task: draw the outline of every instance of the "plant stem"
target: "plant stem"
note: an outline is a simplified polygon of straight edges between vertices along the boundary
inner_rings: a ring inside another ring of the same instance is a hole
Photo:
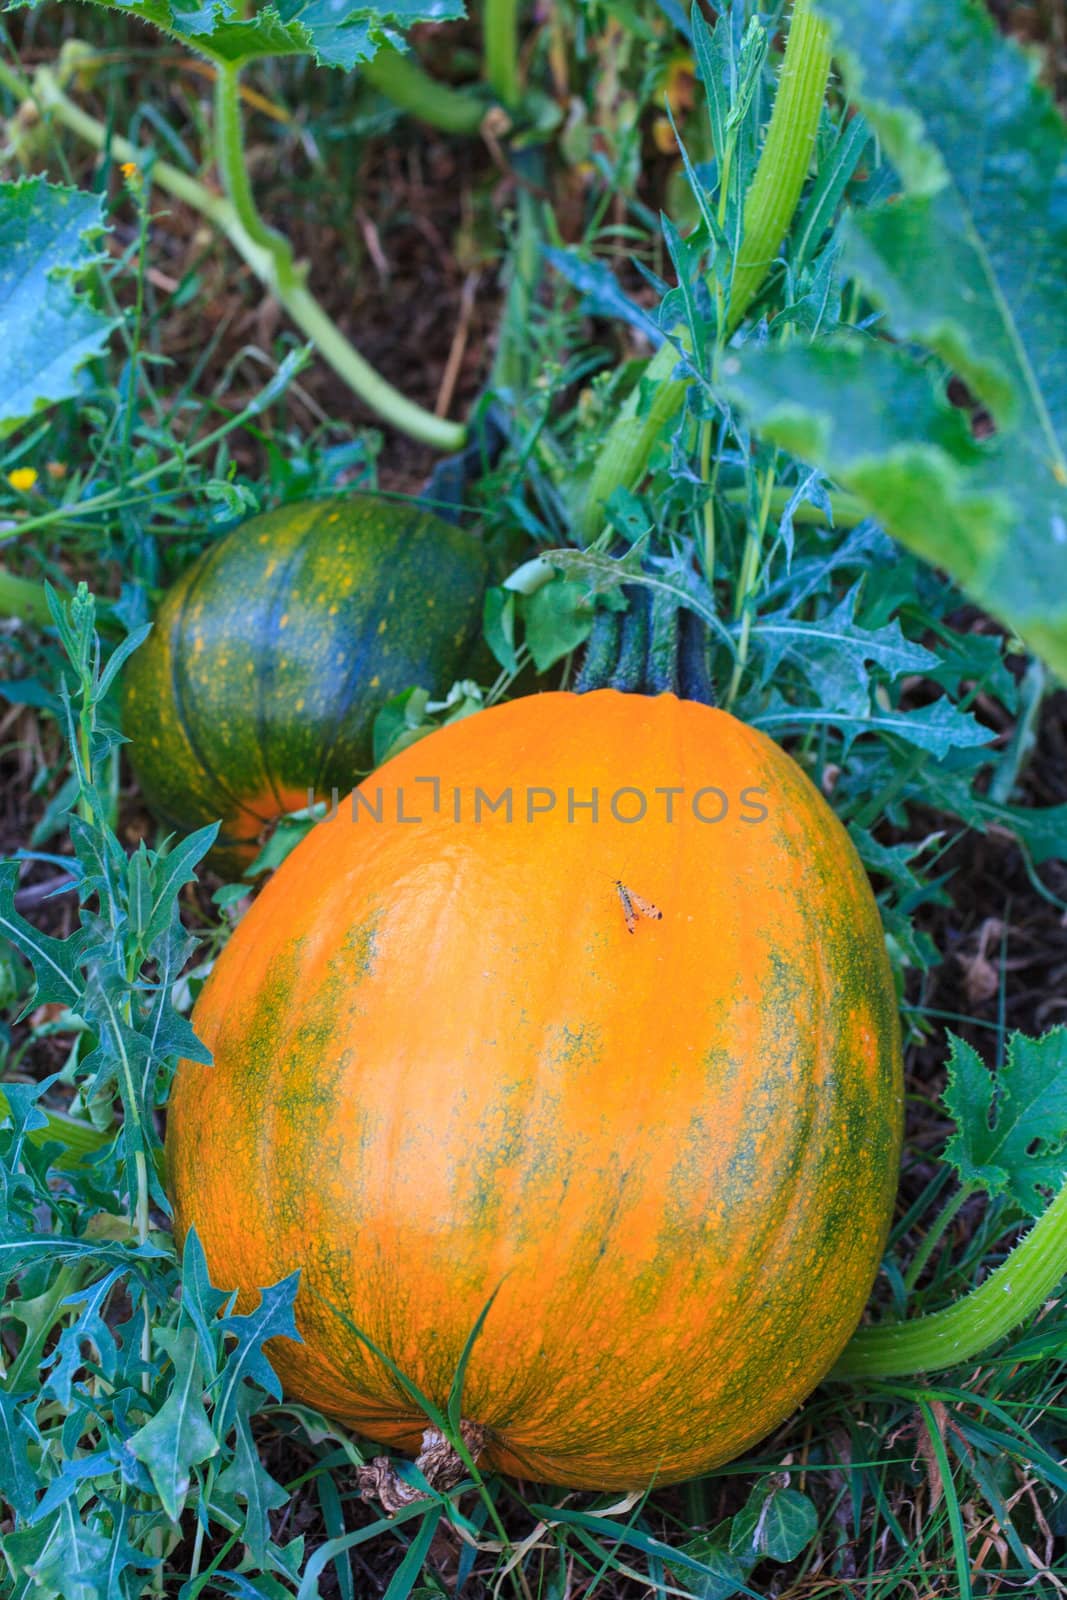
[[[829,75],[831,56],[828,33],[824,23],[811,11],[811,0],[796,0],[770,124],[755,176],[745,202],[743,239],[732,278],[728,327],[731,332],[739,323],[765,279],[794,214],[810,166]]]
[[[944,1206],[919,1245],[904,1277],[904,1287],[910,1292],[918,1281],[927,1263],[945,1232],[966,1201],[975,1191],[975,1185],[963,1184]]]
[[[945,1309],[901,1323],[858,1329],[829,1376],[842,1379],[904,1376],[937,1370],[976,1358],[1039,1308],[1067,1273],[1067,1183],[1032,1228],[982,1284]]]
[[[240,68],[237,64],[220,62],[216,66],[215,90],[214,153],[219,172],[239,223],[248,237],[273,258],[274,274],[279,291],[291,287],[297,280],[290,242],[265,222],[258,210],[251,189],[244,147],[243,119],[240,102]]]
[[[484,73],[486,80],[504,107],[510,111],[517,105],[521,95],[518,68],[517,13],[519,0],[485,0],[483,19],[484,61]]]
[[[741,629],[730,682],[725,700],[725,708],[730,710],[736,698],[747,661],[753,612],[751,601],[759,571],[759,558],[770,513],[775,472],[773,466],[766,470],[756,527],[748,526],[735,600],[735,618],[741,618]]]
[[[756,172],[745,202],[743,239],[734,268],[724,339],[734,331],[764,280],[781,241],[789,228],[810,164],[829,73],[830,53],[826,26],[811,13],[811,0],[796,0],[770,124]],[[586,540],[596,534],[604,501],[619,486],[633,487],[644,476],[656,438],[682,402],[686,383],[671,376],[678,359],[676,348],[666,342],[649,362],[643,383],[631,394],[609,432],[594,469],[578,523]],[[651,383],[656,385],[648,411],[638,416],[639,393]]]
[[[206,186],[166,161],[153,161],[150,174],[154,183],[208,219],[229,241],[353,392],[382,419],[413,438],[444,452],[460,449],[467,438],[465,426],[439,418],[400,394],[360,355],[299,280],[299,270],[292,264],[291,249],[284,240],[278,254],[266,240],[279,238],[258,218],[259,237],[248,231],[233,201],[212,193]],[[143,163],[150,152],[121,136],[110,134],[105,125],[87,114],[67,96],[47,69],[39,69],[32,86],[0,61],[0,83],[23,102],[34,102],[91,146],[123,160]],[[240,184],[229,147],[221,154],[228,167],[228,178]],[[242,202],[258,219],[246,178]],[[292,278],[285,281],[287,261]]]
[[[384,46],[371,60],[362,64],[361,71],[367,81],[394,104],[424,122],[445,132],[469,135],[477,133],[486,112],[486,105],[468,93],[437,81],[422,69],[413,56]]]

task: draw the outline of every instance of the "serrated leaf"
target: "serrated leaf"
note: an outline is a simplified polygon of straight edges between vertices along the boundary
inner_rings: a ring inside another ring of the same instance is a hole
[[[19,1592],[33,1595],[35,1600],[57,1595],[64,1600],[101,1600],[101,1593],[91,1581],[83,1582],[80,1575],[93,1569],[106,1557],[108,1542],[99,1529],[100,1518],[91,1511],[86,1511],[84,1521],[73,1501],[68,1499],[48,1521],[4,1535],[4,1553],[16,1574],[28,1577],[33,1585]]]
[[[95,1595],[110,1600],[118,1596],[135,1595],[144,1592],[144,1585],[138,1584],[132,1588],[122,1579],[125,1572],[149,1573],[157,1567],[158,1557],[134,1546],[126,1534],[135,1512],[128,1501],[117,1502],[102,1496],[102,1503],[110,1515],[111,1527],[106,1548],[94,1563],[79,1573],[80,1580],[88,1586]]]
[[[123,11],[153,25],[215,60],[238,63],[271,56],[311,55],[318,63],[347,71],[373,58],[391,31],[402,31],[418,23],[458,19],[465,14],[463,0],[387,0],[383,5],[350,4],[343,0],[277,0],[276,4],[261,5],[247,18],[239,5],[228,0],[202,0],[202,4],[180,5],[177,0],[94,0],[110,9]]]
[[[232,1458],[217,1479],[216,1492],[222,1499],[243,1500],[245,1509],[241,1535],[257,1568],[267,1565],[267,1548],[270,1538],[269,1511],[285,1503],[288,1497],[286,1491],[262,1466],[248,1422],[262,1403],[262,1395],[244,1384],[238,1393],[234,1419],[236,1428]]]
[[[213,1365],[217,1359],[217,1349],[223,1334],[222,1324],[217,1320],[219,1312],[229,1299],[228,1295],[212,1286],[202,1245],[195,1228],[191,1225],[183,1243],[181,1271],[181,1315],[189,1320],[196,1332],[205,1366]]]
[[[15,908],[15,892],[19,871],[17,863],[0,863],[0,936],[6,937],[31,962],[36,980],[36,989],[31,1005],[56,1003],[68,1007],[78,1003],[82,993],[81,966],[87,943],[87,932],[82,928],[63,940],[39,932]]]
[[[602,261],[586,258],[576,250],[545,246],[541,253],[555,271],[583,295],[582,310],[584,314],[616,319],[625,322],[639,330],[655,347],[664,342],[664,332],[649,311],[625,293],[612,270]]]
[[[81,392],[80,373],[86,362],[102,353],[115,322],[98,311],[80,289],[79,282],[101,255],[93,240],[105,229],[101,197],[70,187],[48,184],[42,177],[0,184],[0,438],[38,411]]]
[[[833,474],[903,542],[953,575],[978,602],[1011,625],[1062,675],[1067,676],[1067,326],[1062,309],[1063,266],[1067,256],[1067,129],[1021,52],[1001,37],[985,9],[972,0],[898,0],[873,29],[863,0],[819,0],[834,25],[852,94],[883,141],[909,192],[902,199],[853,214],[845,231],[845,264],[884,311],[884,328],[900,341],[925,347],[963,377],[996,418],[996,433],[980,445],[968,437],[961,412],[952,428],[948,406],[919,361],[875,345],[744,351],[727,386],[763,432]]]
[[[21,1518],[28,1518],[33,1512],[39,1480],[30,1458],[30,1447],[37,1442],[37,1432],[29,1414],[22,1409],[25,1402],[32,1406],[35,1402],[33,1396],[11,1394],[0,1387],[0,1501],[6,1501]]]
[[[987,744],[993,734],[968,712],[962,711],[944,696],[928,705],[912,711],[876,708],[864,713],[847,713],[831,706],[815,709],[788,705],[780,696],[772,696],[770,708],[751,715],[753,725],[771,730],[825,723],[836,727],[844,736],[846,752],[859,734],[874,732],[892,735],[941,759],[952,750]]]
[[[293,1306],[300,1274],[296,1271],[274,1285],[260,1290],[260,1304],[249,1314],[230,1315],[222,1320],[223,1331],[236,1337],[236,1346],[230,1353],[219,1384],[215,1412],[215,1424],[224,1438],[235,1417],[239,1386],[245,1381],[253,1383],[277,1399],[282,1398],[280,1383],[263,1349],[265,1341],[273,1337],[284,1337],[300,1342],[293,1315]]]
[[[770,680],[786,657],[802,672],[824,706],[864,714],[869,706],[870,686],[867,662],[875,662],[892,680],[906,673],[924,673],[937,666],[937,655],[905,638],[896,620],[872,631],[854,621],[859,589],[856,584],[824,618],[804,622],[785,612],[765,614],[752,627],[752,639],[761,649],[761,682]]]
[[[1067,1175],[1067,1028],[1060,1026],[1035,1040],[1018,1031],[1010,1036],[1005,1062],[997,1075],[989,1071],[973,1047],[952,1034],[944,1105],[958,1127],[946,1146],[945,1158],[955,1166],[963,1183],[978,1185],[991,1195],[1007,1194],[1032,1217],[1040,1216],[1046,1208],[1048,1191],[1058,1191]]]
[[[217,1454],[220,1446],[204,1408],[204,1378],[195,1330],[189,1327],[176,1329],[156,1329],[155,1340],[169,1353],[173,1366],[173,1384],[159,1411],[128,1440],[128,1448],[147,1468],[167,1516],[174,1522],[181,1514],[190,1486],[192,1468]]]
[[[51,1393],[65,1407],[70,1407],[72,1386],[75,1375],[85,1365],[84,1344],[89,1343],[95,1351],[95,1365],[105,1380],[111,1382],[115,1375],[118,1351],[112,1329],[104,1316],[105,1306],[112,1289],[124,1276],[122,1269],[115,1269],[88,1287],[68,1297],[64,1305],[79,1304],[80,1308],[76,1320],[61,1330],[49,1361],[50,1370],[42,1382],[45,1392]]]

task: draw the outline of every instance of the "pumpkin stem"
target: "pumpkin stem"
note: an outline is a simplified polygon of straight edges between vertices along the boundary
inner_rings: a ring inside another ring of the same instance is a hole
[[[669,691],[711,706],[716,702],[708,665],[708,630],[706,624],[666,592],[651,594],[645,585],[629,584],[622,591],[629,604],[625,613],[601,609],[596,612],[582,666],[575,683],[575,692],[584,693],[608,687],[626,692],[654,695]]]
[[[376,1497],[390,1516],[416,1501],[432,1499],[425,1491],[402,1478],[392,1457],[379,1456],[357,1470],[357,1485],[364,1498]],[[462,1480],[467,1470],[467,1464],[450,1440],[439,1429],[431,1427],[424,1430],[421,1449],[414,1463],[432,1489],[444,1494]],[[459,1432],[470,1460],[476,1462],[486,1443],[486,1429],[479,1424],[461,1420]]]

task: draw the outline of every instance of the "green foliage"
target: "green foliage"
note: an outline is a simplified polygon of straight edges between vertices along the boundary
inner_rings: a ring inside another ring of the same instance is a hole
[[[857,495],[886,528],[933,563],[947,567],[974,598],[1015,628],[1062,676],[1067,670],[1067,338],[1062,310],[1063,263],[1067,258],[1067,128],[1021,52],[1001,39],[984,8],[970,0],[935,8],[916,0],[894,5],[875,30],[863,0],[819,0],[834,25],[851,94],[879,135],[904,184],[904,195],[852,214],[842,234],[842,266],[881,310],[879,328],[902,342],[892,347],[868,340],[745,350],[731,360],[725,384],[764,435],[816,464]],[[992,438],[978,440],[946,397],[945,370],[961,375],[996,425]]]
[[[2,1547],[14,1593],[82,1600],[142,1594],[205,1471],[217,1489],[217,1502],[197,1489],[201,1517],[243,1527],[245,1541],[265,1567],[285,1565],[270,1537],[268,1514],[283,1492],[250,1457],[249,1414],[281,1393],[262,1346],[273,1335],[297,1336],[291,1317],[296,1277],[263,1292],[258,1310],[235,1316],[231,1301],[210,1286],[198,1240],[189,1239],[179,1273],[172,1240],[152,1222],[170,1208],[158,1175],[162,1155],[155,1118],[179,1055],[208,1059],[172,998],[193,946],[180,921],[179,898],[216,833],[210,827],[172,847],[124,853],[109,826],[99,780],[119,736],[99,718],[100,706],[118,670],[147,630],[137,630],[103,663],[93,600],[83,584],[66,609],[49,595],[74,688],[65,679],[59,690],[74,771],[77,810],[66,818],[75,852],[71,864],[80,910],[79,927],[64,940],[40,934],[13,907],[16,864],[4,864],[0,929],[34,968],[36,1003],[60,1003],[81,1033],[71,1081],[78,1101],[102,1121],[106,1140],[84,1167],[78,1188],[56,1178],[64,1152],[64,1123],[42,1109],[55,1078],[6,1085],[0,1140],[0,1278],[5,1369],[0,1385],[0,1427],[8,1445],[0,1466],[0,1490],[16,1520]]]
[[[349,70],[373,58],[394,32],[421,22],[446,20],[464,15],[463,0],[387,0],[383,5],[333,4],[326,0],[284,0],[247,9],[223,0],[212,0],[187,8],[165,0],[92,0],[96,4],[121,11],[149,23],[214,60],[236,64],[267,57],[311,55],[319,64]],[[36,3],[36,0],[13,0],[16,5]]]
[[[81,371],[87,362],[103,353],[115,322],[97,310],[80,285],[102,256],[96,244],[105,224],[100,198],[74,188],[47,183],[42,177],[0,184],[0,439],[20,423],[57,402],[82,392]]]
[[[992,1196],[1007,1194],[1026,1214],[1037,1217],[1044,1211],[1049,1193],[1057,1191],[1067,1178],[1067,1029],[1058,1027],[1036,1040],[1017,1032],[1011,1035],[1004,1063],[995,1075],[990,1073],[973,1047],[952,1034],[944,1105],[958,1126],[944,1152],[965,1185],[979,1187]]]
[[[808,1496],[788,1486],[788,1475],[777,1475],[755,1485],[744,1507],[733,1519],[730,1540],[731,1551],[743,1561],[751,1562],[763,1556],[782,1562],[794,1560],[815,1535],[818,1523],[815,1507]]]
[[[617,99],[572,96],[559,146],[534,184],[553,270],[525,310],[504,393],[512,443],[469,489],[493,546],[522,569],[486,597],[485,634],[500,670],[495,682],[458,684],[443,702],[398,695],[378,719],[377,757],[539,680],[570,684],[595,622],[630,616],[635,589],[700,621],[720,701],[784,741],[843,818],[875,885],[911,1040],[933,1036],[927,974],[943,957],[930,915],[949,902],[948,853],[970,829],[1012,832],[1038,892],[1058,884],[1041,866],[1067,855],[1067,804],[1035,806],[1027,772],[1046,678],[1020,664],[1015,642],[971,630],[961,583],[1035,642],[1063,592],[1055,538],[1040,534],[1050,439],[1033,420],[1043,399],[1061,449],[1062,344],[1047,291],[1021,293],[998,218],[1011,219],[1024,271],[1058,253],[1057,123],[1015,55],[964,5],[827,3],[850,50],[848,84],[867,116],[824,110],[797,216],[747,324],[726,338],[742,211],[776,88],[778,17],[736,2],[710,31],[697,7],[562,2],[522,56],[528,95],[549,105],[536,137],[551,134],[558,47]],[[1067,1486],[1059,1437],[1067,1314],[1056,1302],[986,1357],[934,1380],[828,1385],[759,1453],[682,1489],[609,1503],[492,1481],[385,1519],[351,1490],[359,1444],[309,1408],[281,1400],[264,1341],[292,1333],[292,1281],[270,1289],[244,1314],[210,1280],[194,1234],[178,1267],[161,1183],[158,1120],[176,1054],[192,1052],[188,1004],[251,887],[247,881],[217,890],[218,921],[189,890],[203,838],[128,851],[117,839],[118,749],[104,699],[113,689],[84,595],[46,634],[10,631],[4,694],[70,733],[72,772],[46,748],[34,781],[51,799],[30,845],[73,872],[80,915],[72,933],[16,900],[18,868],[0,868],[0,932],[24,953],[0,952],[0,989],[18,1021],[0,1030],[0,1279],[0,1468],[6,1571],[14,1595],[48,1597],[361,1595],[373,1585],[394,1600],[446,1591],[468,1595],[682,1592],[705,1598],[862,1583],[874,1595],[955,1583],[995,1525],[997,1578],[1040,1593]],[[375,444],[337,422],[307,431],[286,406],[304,357],[281,340],[257,356],[275,377],[247,406],[227,407],[235,366],[205,395],[201,370],[178,382],[154,354],[166,339],[145,282],[148,215],[140,198],[141,239],[118,261],[92,260],[92,237],[72,236],[104,312],[143,298],[112,343],[121,361],[81,366],[65,392],[82,396],[15,437],[6,464],[42,468],[32,500],[0,490],[33,572],[122,574],[123,593],[94,619],[111,642],[138,633],[156,590],[222,528],[253,509],[373,479]],[[907,1157],[902,1206],[876,1290],[879,1318],[911,1323],[964,1297],[1004,1259],[1021,1212],[1035,1214],[1063,1177],[1062,1033],[1007,1041],[997,1074],[962,1040],[953,1046],[946,1108],[958,1124],[941,1166],[925,1147]],[[200,149],[152,104],[129,103],[121,13],[149,16],[182,44],[230,63],[276,52],[349,64],[369,55],[389,31],[457,7],[179,10],[154,0],[112,10],[107,108],[117,127],[150,126],[190,172]],[[663,62],[691,50],[709,94],[685,120],[666,227],[650,211],[641,107],[661,112]],[[576,509],[615,410],[628,396],[655,436],[647,476],[596,508],[595,544],[573,548]],[[360,167],[362,109],[306,60],[256,74],[276,99],[296,82],[306,138]],[[673,390],[584,340],[590,313],[666,347]],[[300,194],[342,232],[351,199],[316,156]],[[980,441],[946,396],[947,369],[962,373],[996,420],[996,436]],[[550,213],[557,155],[568,170],[565,238],[574,241],[575,192],[587,203],[585,237],[565,247]],[[948,1416],[928,1484],[914,1429]],[[277,831],[253,873],[272,869],[313,819]],[[658,305],[617,276],[620,252],[632,251]],[[180,923],[180,901],[206,938],[196,957]],[[76,264],[47,289],[78,301]],[[197,265],[171,304],[204,292]],[[976,270],[975,240],[998,266],[993,279]],[[751,414],[732,398],[751,385]]]

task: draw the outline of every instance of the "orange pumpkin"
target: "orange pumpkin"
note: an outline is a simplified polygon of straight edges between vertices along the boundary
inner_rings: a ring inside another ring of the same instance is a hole
[[[215,1065],[181,1064],[170,1110],[168,1157],[179,1232],[196,1223],[215,1282],[254,1304],[256,1288],[302,1268],[295,1316],[304,1341],[275,1340],[270,1352],[287,1389],[379,1441],[416,1449],[425,1421],[351,1323],[442,1406],[466,1340],[495,1293],[466,1369],[462,1415],[486,1431],[483,1465],[577,1488],[681,1480],[743,1451],[789,1414],[828,1370],[860,1317],[883,1248],[896,1185],[903,1098],[895,999],[876,904],[853,848],[823,798],[779,746],[725,713],[664,695],[652,699],[606,692],[521,699],[438,732],[379,769],[334,819],[319,825],[282,867],[235,932],[200,997],[193,1021]]]

